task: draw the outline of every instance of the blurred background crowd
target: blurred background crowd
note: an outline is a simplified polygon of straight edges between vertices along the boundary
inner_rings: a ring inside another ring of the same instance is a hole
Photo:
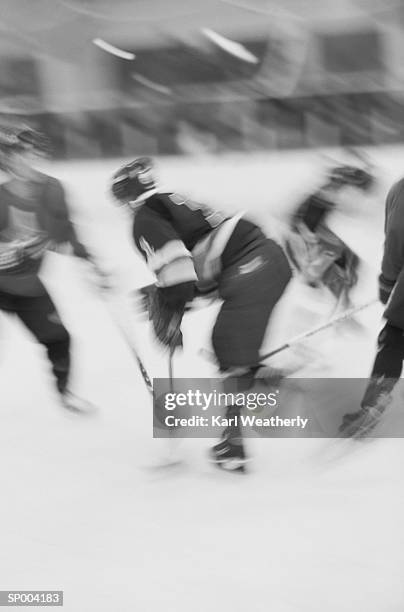
[[[306,148],[326,146],[378,145],[404,141],[404,0],[0,0],[0,122],[22,120],[48,134],[56,159],[96,159],[147,154],[176,155]]]

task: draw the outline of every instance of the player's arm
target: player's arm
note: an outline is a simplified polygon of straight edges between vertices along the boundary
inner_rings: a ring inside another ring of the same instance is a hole
[[[385,304],[388,300],[393,289],[400,274],[404,268],[404,184],[400,182],[399,184],[394,185],[388,194],[386,200],[385,233],[385,238],[381,272],[379,279],[379,296],[381,301]]]
[[[47,202],[52,219],[51,227],[49,228],[51,237],[53,241],[53,249],[58,251],[62,245],[66,245],[70,246],[71,250],[74,255],[83,259],[91,259],[90,254],[84,244],[79,239],[70,217],[68,206],[66,200],[65,191],[61,183],[57,180],[53,180],[48,184],[47,195]]]
[[[156,277],[156,287],[149,295],[149,315],[153,325],[156,336],[163,345],[168,346],[181,343],[180,327],[186,304],[193,299],[197,277],[195,271],[191,255],[168,220],[163,218],[155,212],[148,210],[140,213],[135,219],[134,228],[134,237],[137,248],[146,260],[149,267]]]
[[[111,286],[109,276],[105,271],[101,269],[93,255],[88,250],[78,237],[74,226],[71,220],[64,189],[62,185],[58,180],[54,179],[48,183],[47,200],[51,219],[50,225],[48,229],[51,240],[50,250],[65,253],[70,253],[87,263],[85,273],[85,275],[92,284],[99,288],[105,289]]]

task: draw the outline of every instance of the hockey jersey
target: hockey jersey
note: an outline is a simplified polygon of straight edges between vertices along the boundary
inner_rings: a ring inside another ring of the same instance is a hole
[[[162,287],[168,287],[193,280],[202,292],[214,286],[221,273],[222,269],[242,256],[259,241],[266,238],[258,227],[240,215],[228,216],[176,193],[162,193],[155,190],[147,193],[143,203],[134,214],[133,235],[136,246],[157,278],[158,284]]]
[[[46,250],[56,244],[67,242],[71,244],[76,255],[84,257],[88,254],[77,238],[74,229],[70,221],[65,199],[63,187],[57,179],[38,172],[37,180],[31,181],[23,195],[13,188],[13,180],[0,186],[0,291],[21,295],[35,295],[43,291],[38,275]]]
[[[385,311],[384,315],[391,324],[404,330],[404,178],[393,185],[388,194],[386,199],[385,216],[385,239],[381,271],[381,279],[383,283],[390,286],[393,290]]]
[[[399,275],[404,268],[404,179],[402,179],[394,184],[387,195],[385,213],[385,236],[384,251],[382,265],[382,272],[384,277],[390,281],[396,281]]]

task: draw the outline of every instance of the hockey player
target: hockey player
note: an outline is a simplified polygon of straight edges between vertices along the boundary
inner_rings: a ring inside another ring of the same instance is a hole
[[[373,184],[373,178],[369,171],[351,166],[341,166],[335,168],[330,172],[324,185],[317,191],[306,199],[297,209],[292,216],[289,235],[286,242],[286,250],[292,262],[302,275],[306,283],[313,287],[325,286],[336,299],[338,304],[344,309],[351,305],[350,292],[357,282],[358,276],[359,257],[329,228],[328,223],[331,214],[338,206],[338,202],[342,191],[348,186],[364,191],[368,190]]]
[[[89,408],[89,404],[75,395],[69,387],[70,361],[70,335],[63,324],[51,298],[39,277],[42,262],[47,249],[57,250],[61,244],[70,244],[73,252],[76,256],[90,262],[89,253],[77,237],[70,219],[63,188],[58,180],[40,172],[32,165],[34,157],[44,152],[46,141],[42,135],[28,128],[0,128],[0,168],[7,178],[0,186],[0,311],[16,315],[38,341],[45,347],[53,372],[62,405],[74,412]]]
[[[340,429],[342,435],[348,437],[365,437],[374,429],[386,408],[392,400],[392,392],[401,375],[404,356],[404,178],[392,185],[386,199],[385,216],[385,239],[381,270],[379,278],[379,297],[381,302],[387,306],[384,315],[387,321],[380,333],[378,339],[377,353],[372,370],[370,379],[361,403],[361,409],[353,413],[349,413],[344,416]]]
[[[134,213],[133,236],[135,244],[157,278],[157,284],[148,297],[151,303],[150,314],[155,334],[162,345],[172,348],[182,343],[180,326],[186,305],[198,294],[215,289],[223,302],[213,329],[212,342],[221,373],[228,377],[223,384],[238,376],[239,390],[246,390],[252,385],[260,363],[260,349],[272,310],[282,295],[291,277],[291,271],[286,256],[279,245],[265,236],[259,227],[241,215],[226,216],[176,193],[160,191],[154,177],[152,159],[139,158],[117,170],[113,178],[112,193],[119,203],[128,204]],[[246,460],[240,428],[235,426],[226,429],[220,442],[212,448],[212,459],[219,465],[228,469],[242,469]],[[230,418],[238,414],[239,406],[228,406],[226,417]]]

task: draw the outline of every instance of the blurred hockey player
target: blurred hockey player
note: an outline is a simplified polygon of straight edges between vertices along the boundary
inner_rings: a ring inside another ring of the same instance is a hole
[[[381,270],[379,278],[379,297],[382,304],[387,305],[384,316],[387,321],[380,333],[378,339],[376,356],[368,385],[361,403],[361,409],[353,413],[345,414],[339,431],[343,436],[356,438],[365,437],[371,433],[378,423],[387,406],[391,402],[393,389],[401,376],[404,356],[404,178],[392,185],[386,199],[385,214],[385,239]]]
[[[351,166],[340,166],[334,168],[329,174],[323,186],[303,202],[292,215],[289,234],[286,243],[286,251],[292,262],[300,273],[307,284],[313,287],[326,287],[336,299],[336,304],[344,310],[351,305],[350,294],[358,279],[359,258],[329,227],[328,222],[333,211],[338,207],[341,193],[348,186],[364,191],[369,190],[373,183],[373,178],[369,171]]]
[[[171,348],[182,344],[181,323],[186,306],[196,296],[214,290],[223,302],[212,332],[212,342],[220,370],[224,377],[224,388],[237,377],[238,391],[245,391],[252,386],[260,368],[260,349],[271,313],[284,291],[291,277],[291,271],[287,258],[279,245],[265,236],[259,227],[241,215],[229,217],[176,193],[159,190],[154,176],[152,159],[139,158],[117,170],[113,178],[112,193],[119,203],[128,204],[134,213],[133,236],[135,244],[157,278],[157,283],[149,293],[150,315],[155,334],[162,345]],[[240,426],[226,427],[220,442],[212,448],[212,460],[223,468],[243,470],[246,459]],[[240,412],[239,406],[228,406],[226,416],[229,420]]]
[[[89,404],[75,395],[69,387],[70,361],[70,336],[62,322],[54,304],[39,276],[44,255],[48,249],[56,250],[63,244],[69,244],[77,257],[90,261],[89,253],[77,237],[70,219],[63,188],[59,181],[35,169],[35,158],[46,153],[47,141],[41,134],[29,128],[8,128],[0,128],[0,168],[6,179],[0,186],[0,311],[15,315],[44,347],[51,365],[62,405],[73,411],[80,411],[88,408]]]

